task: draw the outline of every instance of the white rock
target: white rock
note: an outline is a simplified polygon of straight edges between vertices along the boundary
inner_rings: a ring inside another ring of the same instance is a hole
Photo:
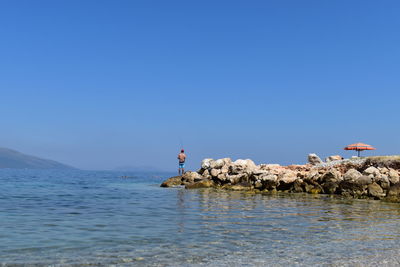
[[[289,183],[293,183],[297,178],[297,173],[292,171],[285,171],[287,172],[283,172],[281,176],[278,179],[279,182]]]
[[[195,172],[187,171],[189,172],[185,172],[182,176],[183,179],[189,181],[194,181],[196,179],[201,179],[202,177],[199,173]]]
[[[210,173],[212,177],[216,177],[220,174],[220,170],[218,169],[211,169],[211,172]]]
[[[365,170],[364,170],[363,174],[368,176],[372,175],[373,176],[379,176],[380,174],[379,170],[376,168],[372,166],[370,167]]]
[[[217,159],[219,160],[212,161],[210,164],[210,168],[216,169],[220,169],[221,168],[225,165],[225,161],[222,159]]]
[[[215,161],[211,158],[205,158],[207,159],[203,159],[201,163],[201,167],[202,169],[206,169],[210,168],[211,162]]]

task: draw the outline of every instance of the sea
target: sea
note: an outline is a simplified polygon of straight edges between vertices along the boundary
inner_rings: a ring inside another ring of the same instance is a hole
[[[354,200],[324,195],[292,194],[259,194],[208,189],[186,190],[182,188],[160,188],[160,183],[174,173],[148,173],[66,170],[23,170],[1,169],[0,177],[0,266],[312,266],[400,266],[400,205],[371,200]]]

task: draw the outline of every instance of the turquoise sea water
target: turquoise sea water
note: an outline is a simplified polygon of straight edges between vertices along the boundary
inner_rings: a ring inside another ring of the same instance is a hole
[[[180,188],[159,188],[160,181],[172,174],[145,174],[116,172],[0,170],[0,266],[201,266],[328,266],[381,265],[394,266],[399,264],[400,226],[400,205],[366,200],[344,200],[336,198],[300,194],[266,195],[211,190],[187,190]]]

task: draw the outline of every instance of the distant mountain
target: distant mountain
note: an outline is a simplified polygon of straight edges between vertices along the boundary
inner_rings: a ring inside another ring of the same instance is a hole
[[[5,148],[0,148],[0,168],[4,168],[27,169],[74,169],[73,167],[51,160],[44,159],[24,154],[17,151]]]

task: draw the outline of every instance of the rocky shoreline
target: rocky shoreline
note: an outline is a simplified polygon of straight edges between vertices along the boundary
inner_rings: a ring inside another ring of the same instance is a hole
[[[184,186],[188,189],[203,188],[216,188],[230,190],[240,190],[258,192],[278,192],[324,194],[333,194],[351,198],[368,198],[400,203],[400,156],[368,157],[364,158],[344,159],[339,156],[332,156],[327,158],[326,162],[322,162],[317,155],[311,153],[308,157],[308,164],[283,166],[276,164],[264,164],[256,165],[251,159],[233,161],[229,158],[217,159],[204,159],[201,163],[201,169],[195,172],[189,171],[182,176],[171,177],[162,183],[160,187]]]

